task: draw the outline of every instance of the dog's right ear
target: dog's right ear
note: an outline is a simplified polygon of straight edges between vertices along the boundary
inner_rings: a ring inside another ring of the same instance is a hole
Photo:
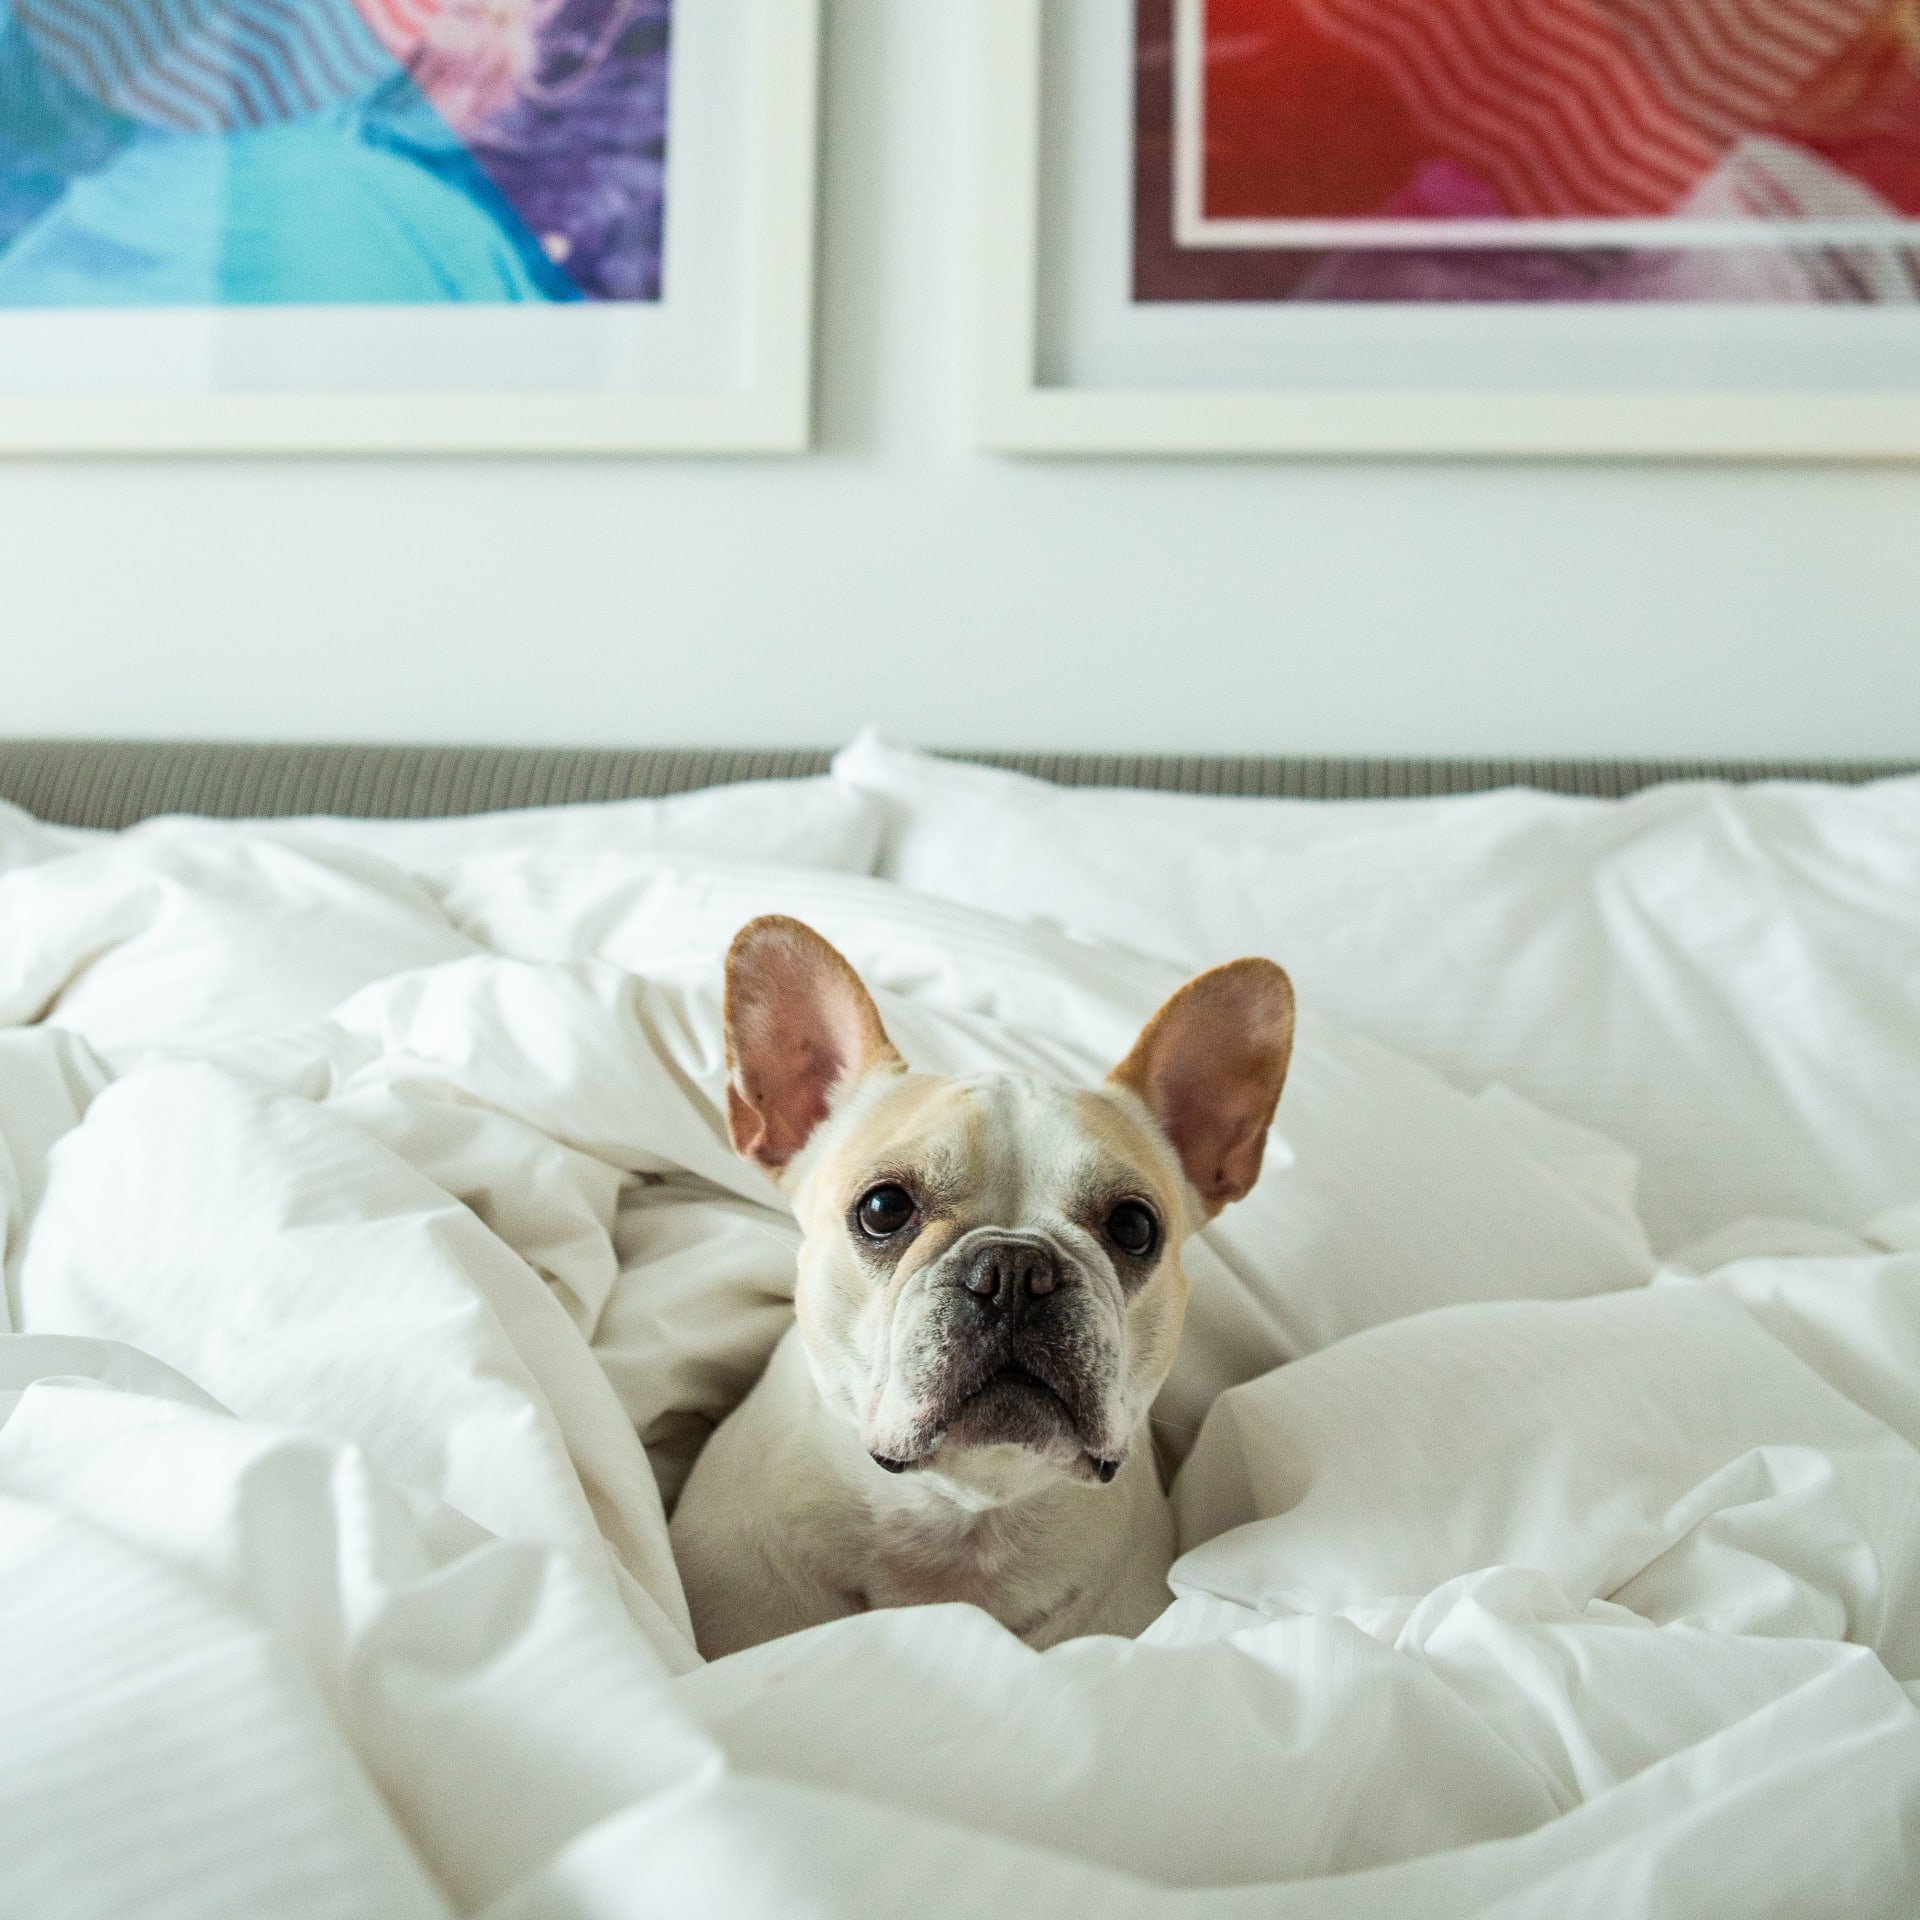
[[[905,1064],[889,1040],[870,995],[847,960],[812,928],[792,918],[774,915],[754,919],[735,938],[727,956],[724,1012],[729,1076],[727,1095],[729,1130],[736,1151],[776,1176],[786,1168],[829,1112],[836,1094],[876,1069],[902,1070]]]

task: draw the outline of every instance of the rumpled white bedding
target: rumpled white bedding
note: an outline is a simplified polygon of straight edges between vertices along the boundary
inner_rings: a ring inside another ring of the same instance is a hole
[[[0,1911],[50,1915],[1246,1915],[1911,1914],[1920,1886],[1920,1205],[1851,1225],[1718,1222],[1723,1265],[1661,1265],[1640,1226],[1625,1152],[1496,1088],[1474,1095],[1307,1012],[1262,1186],[1196,1243],[1189,1333],[1156,1419],[1182,1535],[1168,1612],[1139,1642],[1089,1639],[1036,1655],[968,1607],[865,1615],[702,1667],[693,1649],[661,1517],[703,1435],[750,1383],[789,1315],[795,1233],[773,1190],[729,1152],[720,1115],[719,959],[734,928],[761,910],[807,916],[858,964],[915,1063],[1102,1073],[1183,969],[859,876],[857,822],[746,867],[736,847],[623,824],[379,837],[177,824],[82,844],[0,812],[0,1417]]]

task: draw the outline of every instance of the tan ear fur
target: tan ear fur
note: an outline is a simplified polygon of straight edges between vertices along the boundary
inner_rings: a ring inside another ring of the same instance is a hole
[[[1157,1011],[1109,1080],[1134,1092],[1161,1125],[1209,1216],[1249,1192],[1259,1176],[1265,1144],[1289,1064],[1294,1026],[1294,995],[1287,974],[1264,958],[1242,958],[1204,972],[1180,987]]]
[[[737,934],[727,955],[724,1012],[728,1067],[728,1122],[735,1150],[777,1176],[797,1155],[829,1111],[836,1092],[878,1068],[903,1069],[867,990],[847,960],[811,927],[783,915],[756,918]]]

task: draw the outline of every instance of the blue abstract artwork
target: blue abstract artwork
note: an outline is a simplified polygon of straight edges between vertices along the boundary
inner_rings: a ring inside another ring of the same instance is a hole
[[[0,308],[658,301],[662,295],[672,0],[0,0]]]

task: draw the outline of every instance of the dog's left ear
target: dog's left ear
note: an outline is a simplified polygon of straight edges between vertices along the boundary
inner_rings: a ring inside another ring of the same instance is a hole
[[[1267,1136],[1287,1072],[1294,1028],[1294,995],[1285,970],[1263,958],[1241,958],[1201,974],[1177,990],[1153,1015],[1129,1054],[1108,1078],[1138,1096],[1161,1125],[1210,1217],[1251,1190],[1259,1175]]]
[[[877,1068],[901,1069],[905,1065],[888,1038],[870,995],[849,963],[831,944],[802,922],[783,916],[764,916],[749,923],[734,939],[727,958],[724,1013],[729,1073],[727,1095],[730,1136],[737,1151],[776,1176],[789,1165],[830,1110],[835,1094]]]

